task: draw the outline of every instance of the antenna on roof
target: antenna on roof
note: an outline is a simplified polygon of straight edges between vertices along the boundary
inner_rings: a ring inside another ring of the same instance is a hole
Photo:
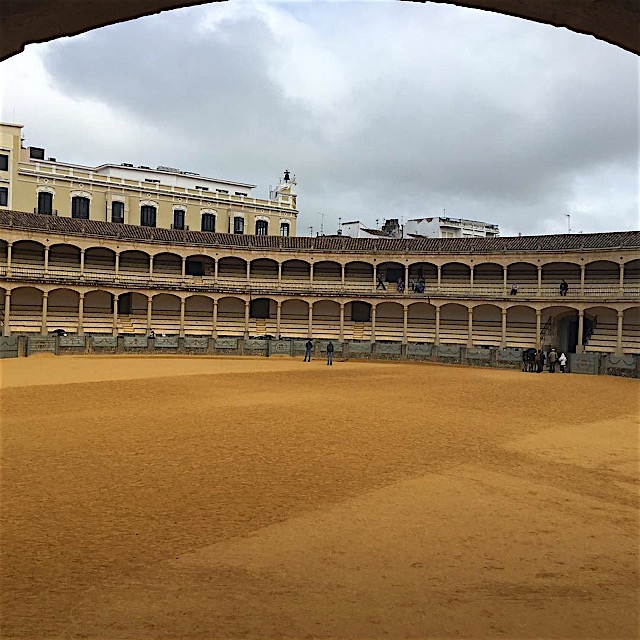
[[[313,226],[310,226],[308,227],[310,231],[310,236],[313,237]]]

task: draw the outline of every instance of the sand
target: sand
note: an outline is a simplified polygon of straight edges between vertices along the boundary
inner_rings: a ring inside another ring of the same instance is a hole
[[[639,383],[637,380],[400,363],[337,362],[333,367],[287,359],[69,356],[7,360],[0,362],[2,414],[2,638],[175,639],[264,638],[638,638]]]

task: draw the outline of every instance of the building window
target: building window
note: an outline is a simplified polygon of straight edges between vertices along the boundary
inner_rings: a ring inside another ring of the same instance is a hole
[[[267,235],[268,233],[268,222],[263,220],[257,220],[256,223],[255,230],[255,234],[258,235]]]
[[[8,188],[4,187],[0,187],[0,206],[8,206]]]
[[[197,185],[195,187],[196,190],[209,191],[209,187]]]
[[[4,154],[0,154],[0,170],[3,171],[8,171],[8,155]]]
[[[181,230],[185,230],[185,210],[181,209],[175,209],[173,215],[173,229]]]
[[[156,213],[157,211],[155,206],[147,205],[143,205],[141,208],[141,226],[154,227],[156,226]]]
[[[234,234],[243,234],[244,232],[244,219],[241,217],[234,217]]]
[[[290,234],[290,227],[289,223],[284,222],[280,224],[280,235],[283,236],[289,236]]]
[[[229,192],[228,190],[220,189],[216,189],[216,192],[222,194],[228,194]]]
[[[201,231],[215,232],[215,215],[210,213],[203,213],[201,220]]]
[[[112,223],[124,223],[124,203],[119,201],[112,201]]]
[[[89,219],[90,200],[88,198],[80,196],[74,196],[72,199],[72,209],[71,213],[73,218],[84,219]]]
[[[53,195],[48,192],[38,192],[38,206],[37,211],[39,214],[52,215],[53,211]]]

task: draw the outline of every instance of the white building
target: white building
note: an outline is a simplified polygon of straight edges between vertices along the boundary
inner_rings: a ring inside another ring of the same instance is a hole
[[[499,229],[497,225],[482,222],[463,219],[444,217],[425,217],[423,218],[413,219],[406,222],[403,229],[403,237],[407,238],[414,237],[445,238],[474,237],[495,237],[499,236]]]
[[[360,221],[352,221],[341,224],[340,231],[342,235],[357,238],[374,238],[378,237],[391,238],[409,238],[418,237],[441,238],[474,237],[499,237],[499,229],[497,225],[476,221],[443,217],[427,217],[409,220],[404,225],[400,225],[397,219],[387,219],[381,229],[373,229],[368,227]]]

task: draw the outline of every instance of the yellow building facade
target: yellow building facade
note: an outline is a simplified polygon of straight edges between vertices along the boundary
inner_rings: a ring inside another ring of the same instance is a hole
[[[46,157],[43,148],[22,146],[22,125],[0,123],[0,209],[24,211],[56,216],[173,229],[225,233],[286,236],[296,236],[297,209],[296,182],[287,171],[267,199],[254,198],[252,192],[256,185],[215,179],[169,167],[134,166],[130,164],[108,164],[92,167],[77,165]]]

